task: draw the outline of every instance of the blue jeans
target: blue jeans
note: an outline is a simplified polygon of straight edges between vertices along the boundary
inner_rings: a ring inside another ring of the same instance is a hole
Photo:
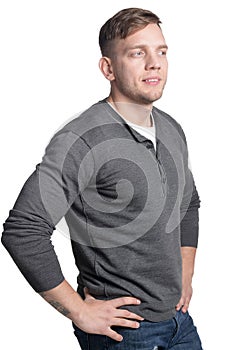
[[[112,328],[122,335],[124,339],[120,343],[106,336],[102,335],[89,334],[84,332],[73,324],[74,332],[78,340],[82,350],[157,350],[166,350],[170,349],[175,350],[202,350],[202,345],[195,326],[191,317],[188,312],[185,314],[179,311],[176,316],[169,320],[157,323],[144,320],[140,323],[140,328],[136,329],[114,326]]]

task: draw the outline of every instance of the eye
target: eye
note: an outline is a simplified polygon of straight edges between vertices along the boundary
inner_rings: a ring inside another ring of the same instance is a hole
[[[162,56],[166,56],[167,52],[166,50],[159,50],[158,53],[158,55]]]
[[[140,57],[144,56],[144,51],[140,50],[133,52],[132,55],[134,57]]]

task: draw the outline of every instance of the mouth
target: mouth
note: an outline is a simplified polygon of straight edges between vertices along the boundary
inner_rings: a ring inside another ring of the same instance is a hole
[[[161,79],[162,78],[156,77],[149,77],[151,78],[143,79],[144,80],[142,81],[148,85],[156,86],[160,83]]]

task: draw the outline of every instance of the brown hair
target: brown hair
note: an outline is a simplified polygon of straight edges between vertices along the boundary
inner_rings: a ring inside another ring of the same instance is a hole
[[[103,56],[111,56],[113,40],[118,39],[124,39],[129,36],[133,34],[139,30],[145,28],[148,24],[155,23],[160,27],[161,22],[158,16],[150,11],[138,8],[127,8],[117,13],[104,24],[100,30],[99,37],[99,45]]]

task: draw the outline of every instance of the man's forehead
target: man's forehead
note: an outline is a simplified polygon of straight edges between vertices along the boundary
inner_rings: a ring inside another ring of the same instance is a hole
[[[162,46],[162,45],[167,47],[165,40],[165,39],[161,30],[157,24],[150,24],[145,27],[141,29],[138,30],[124,39],[119,39],[117,40],[122,47],[126,46],[130,46],[134,47],[135,46],[152,46],[150,45],[158,46]]]

